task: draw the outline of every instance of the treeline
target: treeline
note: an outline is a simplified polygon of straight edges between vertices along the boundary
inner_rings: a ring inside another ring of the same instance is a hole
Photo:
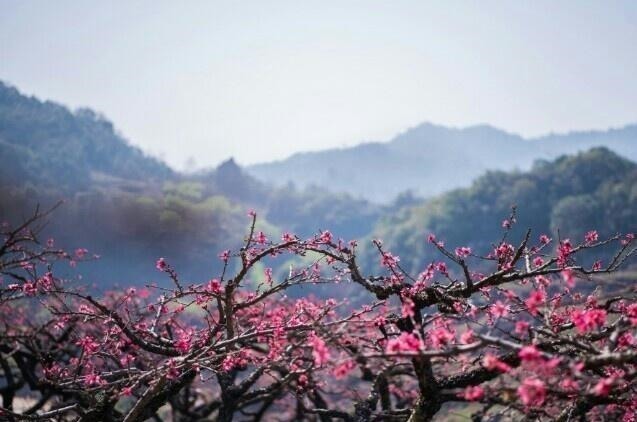
[[[399,255],[407,257],[402,264],[414,272],[435,255],[426,238],[429,233],[434,233],[449,246],[468,246],[476,250],[487,250],[491,245],[484,243],[484,239],[496,239],[502,222],[510,213],[512,206],[517,206],[517,222],[512,233],[512,238],[518,241],[529,227],[536,233],[545,233],[566,238],[594,229],[602,235],[611,235],[618,232],[637,232],[637,165],[605,148],[596,148],[573,156],[563,156],[553,161],[537,161],[530,172],[488,172],[474,181],[470,188],[455,190],[425,201],[415,206],[407,206],[389,213],[382,217],[372,232],[373,237],[382,239],[388,249]]]

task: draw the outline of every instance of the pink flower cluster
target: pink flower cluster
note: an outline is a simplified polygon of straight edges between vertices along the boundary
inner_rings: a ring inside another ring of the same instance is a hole
[[[493,354],[487,353],[484,357],[482,362],[484,367],[489,370],[503,372],[508,372],[511,370],[511,366],[500,360]]]
[[[389,269],[393,269],[397,266],[400,259],[398,256],[394,256],[389,252],[383,252],[381,258],[381,265]]]
[[[525,302],[526,307],[530,314],[535,316],[538,312],[538,308],[543,305],[546,299],[546,292],[543,290],[533,290]]]
[[[418,336],[413,333],[402,332],[399,336],[391,339],[387,342],[386,351],[390,354],[394,354],[404,352],[417,352],[425,348],[422,341]]]
[[[470,254],[471,256],[472,251],[470,247],[463,246],[455,249],[455,253],[457,257],[462,259],[468,257]]]
[[[523,380],[517,391],[521,401],[525,406],[532,407],[540,406],[545,402],[547,394],[547,390],[544,382],[536,378],[528,378]]]
[[[309,338],[309,342],[313,349],[312,352],[313,359],[316,366],[321,366],[329,362],[330,356],[329,350],[324,340],[319,337],[313,333]]]
[[[574,310],[571,315],[571,319],[578,332],[583,334],[598,328],[604,325],[606,321],[607,312],[603,309],[592,309],[590,310]]]

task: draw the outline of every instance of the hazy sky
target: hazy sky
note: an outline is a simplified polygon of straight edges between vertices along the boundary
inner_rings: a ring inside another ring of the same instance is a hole
[[[355,144],[365,140],[383,140],[423,121],[459,126],[486,123],[529,136],[551,131],[618,126],[637,120],[637,2],[537,1],[494,2],[350,1],[170,1],[48,1],[0,0],[0,78],[27,93],[75,107],[88,106],[104,113],[131,142],[181,169],[189,156],[200,166],[213,165],[231,156],[243,164],[288,157],[292,152]]]

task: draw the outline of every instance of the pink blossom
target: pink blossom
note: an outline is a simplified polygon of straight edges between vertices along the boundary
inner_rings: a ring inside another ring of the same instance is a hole
[[[474,331],[469,329],[463,333],[462,333],[460,337],[460,341],[464,344],[469,344],[475,341]]]
[[[498,300],[498,301],[489,308],[490,312],[494,317],[499,318],[507,316],[509,312],[509,308],[505,304]]]
[[[79,313],[88,314],[93,314],[92,308],[85,304],[81,304],[78,309]]]
[[[588,232],[587,232],[585,236],[585,243],[589,245],[597,241],[599,237],[597,231],[593,230]]]
[[[442,262],[438,262],[436,265],[436,269],[443,275],[447,275],[448,273],[448,271],[446,263]]]
[[[511,367],[507,364],[498,359],[496,356],[488,353],[484,357],[482,362],[484,367],[490,370],[503,372],[507,372],[511,370]]]
[[[51,290],[54,286],[54,280],[52,272],[48,272],[38,280],[38,282],[44,289],[45,290]]]
[[[568,391],[578,391],[579,389],[579,385],[576,381],[571,378],[567,377],[560,382],[560,387]]]
[[[631,325],[636,326],[637,326],[637,303],[632,303],[625,308],[625,311],[631,322]]]
[[[175,348],[181,352],[182,353],[186,353],[190,350],[191,346],[192,336],[186,333],[182,333],[182,334],[179,338],[175,343]]]
[[[576,310],[572,312],[571,319],[578,332],[582,334],[600,327],[605,324],[607,314],[605,310],[601,309],[592,309],[590,310]]]
[[[415,315],[415,307],[414,303],[411,299],[407,297],[403,297],[403,299],[401,307],[402,312],[402,316],[406,318],[413,318]]]
[[[330,357],[328,349],[324,340],[314,334],[312,334],[309,339],[309,342],[313,349],[312,354],[316,366],[320,366],[328,362]]]
[[[33,296],[37,294],[37,288],[35,284],[36,283],[26,282],[22,287],[24,294],[28,296]]]
[[[220,259],[225,262],[226,262],[229,260],[230,256],[230,250],[225,250],[218,254],[219,259]]]
[[[630,333],[630,332],[626,332],[619,336],[617,341],[618,347],[622,347],[633,346],[635,343],[633,334]]]
[[[222,291],[221,282],[217,279],[211,279],[206,287],[206,290],[214,294],[220,294]]]
[[[518,387],[517,392],[520,399],[525,406],[540,406],[545,402],[547,391],[544,382],[536,378],[528,378],[523,380],[522,384]]]
[[[546,298],[546,292],[542,290],[534,290],[529,296],[525,302],[528,310],[531,315],[537,315],[539,307],[545,302]]]
[[[165,260],[164,258],[159,258],[156,263],[156,268],[160,271],[166,271],[168,265]]]
[[[608,396],[612,390],[613,385],[615,381],[614,377],[602,378],[593,388],[592,391],[594,395],[601,396]]]
[[[86,354],[92,354],[96,352],[99,348],[99,344],[95,341],[93,337],[89,336],[85,336],[76,342],[77,345],[83,347],[85,355]]]
[[[222,365],[222,369],[227,372],[231,371],[236,365],[236,360],[233,356],[229,355],[223,360]]]
[[[515,325],[515,329],[514,330],[516,334],[521,335],[527,334],[530,325],[528,322],[524,321],[517,321]]]
[[[495,252],[495,256],[500,259],[508,257],[512,255],[515,249],[514,248],[511,244],[503,243],[496,248]]]
[[[569,239],[564,239],[566,240],[561,241],[558,247],[557,256],[557,262],[560,267],[565,267],[568,263],[569,258],[573,250],[572,245]]]
[[[226,356],[226,357],[222,363],[222,369],[227,372],[228,372],[236,368],[241,368],[245,367],[248,363],[248,361],[245,356],[245,354],[242,350],[239,354],[235,355],[230,355]],[[175,377],[179,374],[175,367],[173,372]],[[171,358],[171,362],[175,362]]]
[[[455,253],[457,257],[461,258],[465,258],[470,255],[472,251],[470,247],[463,246],[455,249]]]
[[[125,354],[119,360],[121,365],[127,367],[125,366],[129,366],[135,359],[135,357],[129,354]]]
[[[348,360],[336,366],[333,371],[333,375],[334,375],[336,379],[341,379],[348,375],[356,366],[355,362],[352,360]]]
[[[434,277],[435,272],[435,267],[433,263],[430,263],[424,271],[419,274],[419,280],[425,281],[429,281],[430,280]]]
[[[330,243],[332,239],[332,235],[329,231],[325,231],[323,232],[322,232],[319,238],[319,241],[323,243]]]
[[[86,386],[100,385],[105,383],[105,382],[101,377],[99,374],[93,373],[89,373],[91,374],[86,375],[84,381]]]
[[[292,242],[296,240],[296,238],[293,234],[286,232],[282,234],[282,241],[287,243],[288,242]]]
[[[267,241],[268,240],[264,232],[260,231],[256,234],[255,241],[259,244],[265,244]]]
[[[429,332],[429,337],[434,347],[438,347],[446,345],[452,342],[455,338],[454,334],[445,328],[441,327],[433,330]]]
[[[298,377],[297,384],[302,388],[308,385],[309,381],[308,377],[306,374],[302,374]]]
[[[468,401],[478,401],[484,398],[485,393],[483,388],[480,386],[470,386],[466,387],[461,395],[461,397]]]
[[[575,276],[572,270],[568,269],[566,269],[561,272],[562,277],[565,282],[569,288],[573,288],[575,285]]]
[[[390,339],[387,343],[386,349],[387,353],[414,352],[419,351],[424,348],[421,339],[412,333],[407,333],[403,332],[397,337]]]
[[[381,258],[381,265],[387,268],[391,269],[395,268],[400,260],[398,256],[394,256],[389,252],[383,252]]]
[[[540,351],[536,347],[532,345],[528,345],[523,347],[519,350],[518,355],[522,361],[529,362],[533,362],[541,359],[542,355]]]
[[[76,258],[81,259],[88,253],[88,250],[84,248],[79,248],[74,251]]]

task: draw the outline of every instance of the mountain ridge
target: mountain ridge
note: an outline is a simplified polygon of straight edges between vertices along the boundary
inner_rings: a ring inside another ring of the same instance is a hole
[[[295,153],[286,159],[246,166],[246,171],[261,181],[277,185],[283,185],[292,181],[302,187],[314,185],[349,194],[382,203],[387,203],[403,191],[410,190],[422,196],[429,196],[441,193],[447,190],[467,185],[485,171],[492,169],[506,170],[529,169],[536,160],[554,159],[563,154],[575,153],[597,146],[605,146],[632,160],[637,159],[637,124],[627,124],[622,127],[603,130],[589,130],[555,133],[529,138],[484,124],[461,127],[451,127],[425,122],[401,132],[386,142],[368,142],[345,148],[334,148],[318,151]]]
[[[3,180],[12,180],[20,174],[27,174],[40,184],[63,189],[84,188],[89,185],[94,173],[98,172],[111,177],[141,181],[166,179],[175,175],[175,171],[161,161],[148,155],[140,148],[132,144],[117,132],[112,122],[90,109],[82,108],[72,111],[63,105],[52,101],[43,101],[34,96],[23,95],[18,89],[0,81],[0,156],[5,157],[5,164],[0,171]]]
[[[240,167],[245,173],[263,183],[280,188],[290,185],[301,189],[317,187],[378,203],[388,203],[407,190],[420,197],[427,197],[470,184],[472,180],[488,170],[528,170],[536,160],[550,160],[564,154],[571,154],[597,146],[605,146],[630,159],[637,160],[637,123],[607,129],[577,130],[564,133],[551,133],[529,139],[484,123],[460,127],[423,122],[399,133],[388,141],[369,141],[350,147],[333,148],[317,151],[296,152],[286,159]],[[29,173],[41,183],[52,183],[57,186],[88,184],[90,179],[111,180],[123,179],[140,180],[164,180],[185,176],[162,161],[147,154],[124,138],[104,116],[85,107],[72,111],[60,103],[22,94],[18,89],[0,81],[0,153],[9,164],[0,169],[0,174],[6,181],[22,173]],[[31,159],[35,148],[49,148],[34,155],[42,156],[64,168],[63,172],[48,167],[46,162]],[[49,141],[49,146],[39,141],[37,133],[43,133]],[[23,138],[24,133],[33,133],[33,138]]]

